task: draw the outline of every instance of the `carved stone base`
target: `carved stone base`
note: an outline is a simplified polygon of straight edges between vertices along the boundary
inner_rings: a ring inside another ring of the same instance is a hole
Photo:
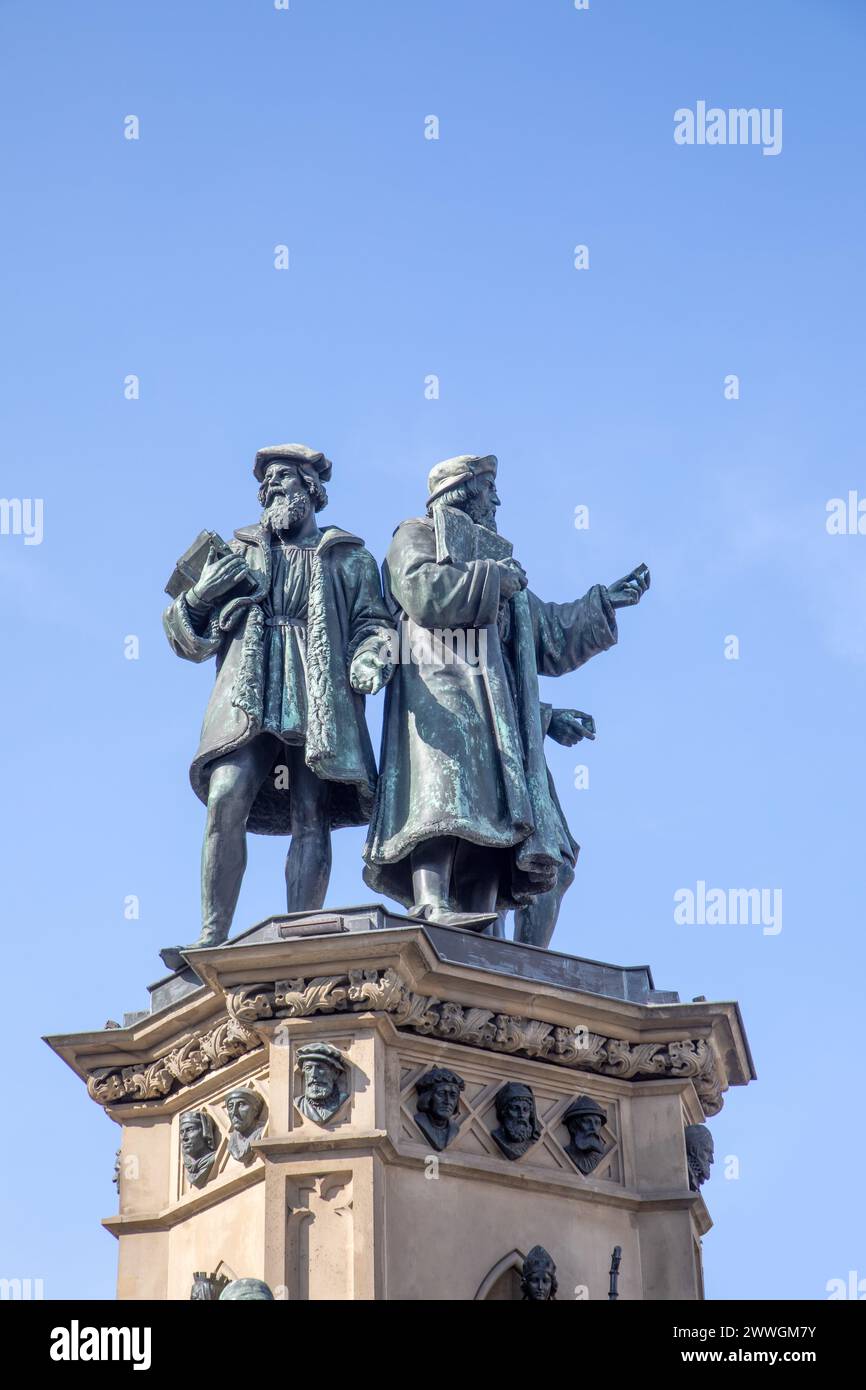
[[[458,1300],[520,1298],[520,1266],[532,1247],[544,1246],[556,1265],[559,1299],[607,1299],[613,1249],[621,1247],[619,1297],[627,1299],[702,1298],[700,1240],[711,1225],[701,1192],[690,1188],[684,1131],[717,1112],[728,1085],[746,1084],[754,1074],[736,1004],[679,1001],[674,993],[656,991],[646,967],[626,969],[515,945],[459,929],[421,925],[376,906],[272,918],[221,948],[188,952],[189,968],[151,987],[153,1012],[128,1016],[125,1027],[46,1039],[122,1129],[119,1214],[103,1222],[120,1241],[118,1298],[189,1299],[195,1274],[265,1279],[278,1299]]]

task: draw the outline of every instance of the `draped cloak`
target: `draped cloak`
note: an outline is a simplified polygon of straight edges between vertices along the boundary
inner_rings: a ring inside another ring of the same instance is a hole
[[[438,561],[434,523],[425,517],[405,521],[395,532],[383,570],[385,600],[401,628],[401,660],[387,689],[377,792],[364,851],[364,879],[370,887],[410,907],[414,901],[410,855],[416,844],[445,835],[501,850],[498,910],[515,907],[553,886],[564,860],[573,860],[578,848],[567,829],[544,758],[543,743],[551,708],[540,704],[538,675],[563,676],[617,642],[616,616],[605,587],[597,584],[582,598],[565,604],[545,603],[527,589],[500,605],[500,573],[494,560]],[[433,629],[464,630],[465,660],[445,642],[437,649]],[[405,659],[413,649],[423,656],[419,661]]]
[[[213,763],[263,734],[275,736],[275,765],[286,762],[282,744],[303,744],[305,763],[329,785],[329,817],[332,828],[368,823],[377,780],[375,762],[364,713],[365,698],[350,688],[350,662],[360,650],[381,651],[393,642],[393,625],[384,604],[377,565],[360,538],[335,527],[324,528],[302,570],[310,579],[305,595],[301,593],[300,570],[279,568],[275,577],[270,531],[259,524],[237,530],[230,548],[242,557],[259,582],[253,594],[223,597],[204,622],[194,619],[183,593],[167,608],[162,621],[174,653],[195,663],[217,656],[217,675],[204,718],[199,745],[190,768],[192,788],[205,804]],[[269,835],[291,833],[291,787],[285,777],[267,776],[246,822],[248,830]],[[274,622],[275,614],[284,615],[288,604],[289,627]]]

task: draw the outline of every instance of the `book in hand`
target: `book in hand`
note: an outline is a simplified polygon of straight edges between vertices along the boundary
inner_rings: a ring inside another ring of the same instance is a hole
[[[497,532],[473,522],[467,514],[456,508],[439,506],[434,509],[434,523],[437,547],[437,563],[465,563],[479,559],[505,560],[512,557],[512,544]]]
[[[215,531],[203,530],[178,560],[165,588],[165,592],[173,599],[186,592],[200,577],[211,550],[219,557],[230,554],[230,547]]]

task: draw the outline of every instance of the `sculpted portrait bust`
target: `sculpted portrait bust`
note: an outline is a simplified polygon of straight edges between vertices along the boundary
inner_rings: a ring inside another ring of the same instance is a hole
[[[492,1132],[492,1136],[505,1157],[513,1161],[521,1158],[540,1137],[541,1129],[537,1116],[534,1096],[530,1087],[521,1083],[511,1082],[503,1086],[497,1094],[495,1101],[496,1114],[500,1124]]]
[[[229,1150],[233,1158],[246,1164],[250,1163],[254,1156],[250,1145],[263,1134],[265,1122],[261,1117],[264,1106],[263,1098],[255,1091],[250,1088],[240,1086],[229,1091],[224,1102],[230,1125],[228,1142]]]
[[[215,1126],[211,1117],[205,1110],[194,1110],[182,1115],[179,1122],[181,1155],[188,1181],[192,1186],[201,1187],[206,1183],[216,1157],[217,1141]]]
[[[584,1175],[591,1173],[599,1164],[608,1149],[601,1131],[607,1119],[607,1112],[591,1097],[582,1095],[570,1104],[563,1116],[563,1121],[571,1136],[565,1150],[577,1169]]]
[[[465,1088],[465,1081],[450,1069],[435,1066],[419,1077],[415,1084],[417,1099],[415,1118],[417,1124],[434,1148],[439,1152],[447,1147],[458,1133],[459,1123],[453,1120],[458,1111],[460,1094]]]
[[[690,1189],[697,1192],[704,1182],[710,1178],[712,1165],[714,1161],[714,1142],[712,1134],[708,1127],[702,1124],[687,1125],[685,1132],[686,1149]]]
[[[349,1098],[348,1079],[348,1063],[338,1049],[327,1043],[312,1043],[298,1049],[297,1060],[302,1076],[303,1090],[296,1103],[299,1111],[307,1118],[321,1125],[330,1121]]]
[[[555,1264],[545,1248],[537,1244],[524,1259],[522,1270],[521,1289],[523,1301],[555,1301],[558,1286]]]

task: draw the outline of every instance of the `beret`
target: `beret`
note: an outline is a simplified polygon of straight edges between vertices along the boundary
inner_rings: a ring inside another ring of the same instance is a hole
[[[566,1124],[570,1118],[585,1114],[592,1114],[601,1116],[604,1121],[607,1117],[606,1111],[593,1099],[586,1095],[582,1095],[572,1102],[561,1117]]]
[[[323,453],[313,450],[304,444],[289,444],[266,446],[256,452],[253,472],[258,481],[262,482],[268,466],[276,460],[284,460],[301,464],[313,469],[325,483],[330,479],[332,471],[332,463]]]
[[[461,455],[436,463],[428,475],[428,503],[444,492],[466,480],[487,472],[496,474],[498,463],[496,456],[491,455],[485,456]]]

